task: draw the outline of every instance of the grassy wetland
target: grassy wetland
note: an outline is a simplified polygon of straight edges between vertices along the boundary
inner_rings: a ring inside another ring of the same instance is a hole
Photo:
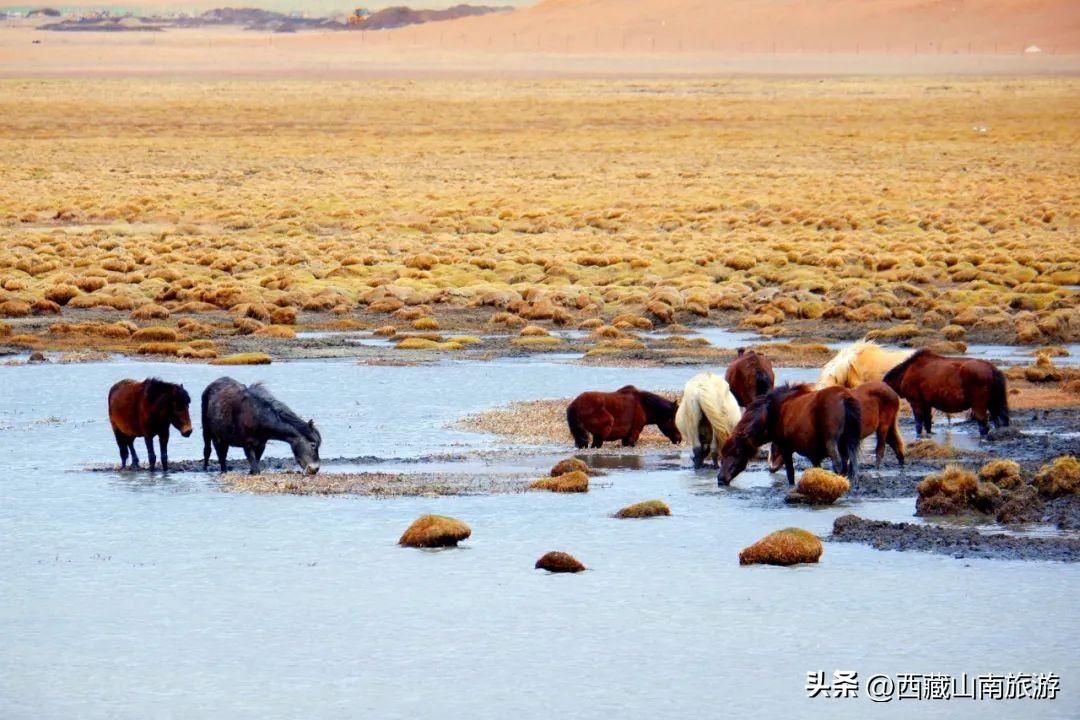
[[[497,352],[528,353],[566,349],[556,328],[588,330],[573,346],[598,361],[638,356],[654,347],[641,332],[708,324],[797,338],[876,336],[883,341],[961,349],[966,341],[1042,346],[1074,342],[1080,329],[1077,177],[1080,101],[1076,79],[938,78],[923,79],[515,80],[239,81],[64,80],[0,81],[0,342],[13,349],[118,352],[204,362],[241,352],[288,356],[304,329],[375,330],[397,355]],[[674,333],[658,352],[708,355]]]

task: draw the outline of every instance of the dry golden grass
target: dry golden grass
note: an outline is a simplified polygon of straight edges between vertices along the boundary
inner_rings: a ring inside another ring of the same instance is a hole
[[[808,468],[801,476],[796,487],[795,491],[809,502],[816,504],[832,504],[850,490],[850,482],[844,477],[821,468]]]
[[[660,516],[670,516],[671,512],[669,506],[661,500],[655,499],[626,506],[615,513],[614,517],[621,519],[640,518],[646,518]]]
[[[581,562],[571,555],[567,553],[559,551],[552,551],[545,554],[535,562],[535,569],[542,569],[552,573],[575,573],[583,571],[587,569]]]
[[[904,452],[905,456],[912,459],[926,460],[927,459],[951,459],[956,457],[960,454],[958,450],[950,445],[944,445],[930,439],[920,439],[906,446]]]
[[[217,365],[233,366],[236,365],[258,365],[271,364],[272,359],[268,354],[260,352],[250,352],[246,353],[239,353],[212,359],[210,364]]]
[[[586,473],[579,471],[572,471],[559,476],[543,478],[534,481],[527,487],[531,490],[545,490],[558,493],[583,493],[588,491],[589,485],[589,479]]]
[[[589,466],[582,460],[578,458],[566,458],[556,463],[552,468],[550,472],[550,477],[558,477],[573,472],[579,472],[589,474]]]
[[[928,475],[917,485],[916,515],[947,515],[958,514],[969,509],[978,493],[980,485],[974,473],[955,465],[947,465],[941,472]]]
[[[305,322],[304,312],[376,320],[398,311],[428,308],[408,322],[445,327],[447,309],[484,312],[496,327],[555,324],[628,330],[702,321],[719,313],[772,334],[791,322],[852,323],[907,341],[959,340],[979,333],[1039,345],[1075,339],[1080,323],[1075,286],[1080,280],[1074,148],[1080,145],[1080,81],[1072,78],[824,80],[586,80],[358,82],[75,80],[0,82],[0,317],[105,312],[159,320],[187,312],[232,311],[246,331]]]
[[[1062,456],[1055,458],[1052,462],[1041,467],[1033,480],[1033,485],[1038,489],[1040,493],[1048,497],[1057,497],[1061,495],[1080,493],[1080,463],[1075,456]]]
[[[983,482],[991,482],[1003,489],[1012,489],[1024,484],[1020,465],[1016,461],[1005,459],[996,459],[985,464],[978,470],[978,479]]]
[[[408,547],[430,548],[456,546],[458,542],[468,538],[471,534],[470,526],[459,520],[445,516],[428,514],[420,517],[409,526],[398,541],[400,545]]]
[[[739,552],[740,565],[757,564],[765,564],[786,566],[804,563],[817,563],[823,551],[823,545],[818,537],[807,531],[797,528],[787,528],[771,534]]]

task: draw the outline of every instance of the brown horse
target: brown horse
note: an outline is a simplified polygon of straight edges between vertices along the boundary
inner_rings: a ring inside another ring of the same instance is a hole
[[[831,459],[834,471],[855,480],[858,470],[858,453],[862,420],[859,403],[849,390],[835,386],[816,391],[809,385],[781,386],[755,399],[747,409],[722,448],[722,461],[717,485],[727,485],[736,476],[743,471],[762,445],[770,441],[785,463],[789,484],[794,484],[793,452],[806,456],[817,468],[826,456]]]
[[[864,439],[876,433],[876,465],[880,467],[884,457],[886,445],[892,449],[901,467],[905,464],[904,453],[904,444],[897,425],[899,410],[900,398],[889,386],[882,382],[869,382],[860,385],[850,391],[860,403],[861,419],[860,439]],[[783,464],[783,459],[774,444],[770,452],[770,470],[775,473]]]
[[[774,387],[775,377],[771,362],[764,356],[759,354],[752,350],[748,351],[739,347],[736,359],[730,364],[726,372],[725,378],[740,407],[744,408],[750,405],[756,397],[768,393]]]
[[[602,392],[590,391],[581,394],[571,402],[566,411],[567,422],[577,448],[582,449],[589,445],[591,433],[593,448],[600,448],[604,441],[621,440],[623,446],[634,447],[645,425],[654,424],[674,444],[679,444],[682,438],[675,421],[678,404],[653,393],[639,390],[633,386],[626,386],[614,392]]]
[[[927,349],[921,349],[886,373],[883,380],[902,397],[908,400],[915,418],[916,435],[921,435],[924,428],[929,436],[931,429],[933,408],[951,414],[970,409],[979,426],[981,436],[988,435],[990,420],[996,427],[1009,426],[1009,414],[1006,379],[1003,373],[988,361],[977,359],[943,357]]]
[[[184,438],[191,435],[192,427],[189,412],[190,397],[183,386],[165,382],[156,378],[151,378],[141,382],[128,379],[122,380],[113,385],[108,394],[109,417],[120,452],[123,469],[127,467],[129,451],[133,468],[139,468],[139,462],[134,445],[134,439],[141,436],[145,439],[150,469],[154,471],[156,461],[152,440],[157,435],[160,445],[162,471],[168,470],[167,449],[170,425],[175,426]]]

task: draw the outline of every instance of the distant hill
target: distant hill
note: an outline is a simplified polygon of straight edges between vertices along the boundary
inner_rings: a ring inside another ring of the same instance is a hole
[[[373,13],[360,22],[351,24],[349,29],[372,30],[389,29],[432,22],[448,21],[466,17],[477,16],[513,10],[511,6],[478,6],[459,4],[443,10],[416,10],[403,6],[390,7]]]

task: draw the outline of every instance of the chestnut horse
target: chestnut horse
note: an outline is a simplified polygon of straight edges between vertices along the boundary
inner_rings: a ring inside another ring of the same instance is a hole
[[[864,439],[876,433],[876,466],[881,466],[884,457],[886,444],[892,449],[901,467],[905,464],[904,453],[904,444],[897,425],[900,402],[900,398],[889,386],[882,382],[869,382],[860,385],[850,391],[860,403],[861,419],[860,439]],[[774,444],[770,452],[770,470],[775,473],[784,463]]]
[[[144,437],[150,469],[154,471],[156,462],[153,445],[153,437],[158,436],[160,446],[162,471],[168,470],[167,449],[170,425],[175,426],[184,438],[191,435],[192,427],[189,415],[190,397],[183,386],[165,382],[156,378],[150,378],[142,382],[129,379],[121,380],[112,386],[108,395],[108,406],[109,418],[120,453],[123,469],[127,467],[129,451],[133,470],[140,466],[134,445],[135,437]]]
[[[577,448],[582,449],[590,445],[590,434],[593,448],[600,448],[604,441],[621,440],[623,446],[634,447],[645,425],[654,424],[674,444],[679,444],[682,438],[675,421],[678,403],[628,385],[614,392],[589,391],[581,394],[571,402],[566,411],[567,422]]]
[[[990,420],[996,427],[1009,426],[1009,414],[1006,379],[1003,373],[987,360],[945,357],[924,348],[917,351],[885,374],[884,381],[902,397],[909,401],[915,419],[916,435],[921,435],[924,428],[929,436],[931,429],[933,408],[950,414],[970,409],[980,428],[980,436],[988,435]]]
[[[718,475],[718,485],[729,485],[733,478],[743,471],[762,445],[771,441],[785,464],[789,484],[794,484],[793,452],[805,456],[818,468],[825,457],[831,458],[834,471],[855,480],[858,470],[858,453],[862,420],[859,403],[849,390],[835,386],[815,391],[809,384],[782,386],[756,398],[746,410],[722,449],[721,469]]]
[[[770,391],[774,387],[775,377],[771,362],[764,356],[752,350],[748,351],[739,347],[737,356],[727,369],[725,379],[740,407],[745,408],[751,404],[755,398]]]

